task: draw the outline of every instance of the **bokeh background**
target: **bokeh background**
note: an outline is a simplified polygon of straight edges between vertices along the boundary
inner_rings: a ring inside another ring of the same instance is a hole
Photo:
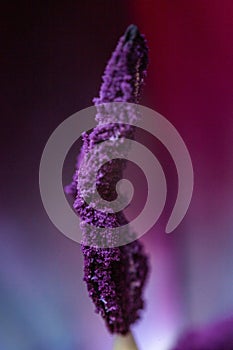
[[[155,140],[144,138],[164,165],[169,184],[167,207],[159,222],[142,238],[150,258],[151,272],[145,292],[146,306],[142,319],[133,329],[141,349],[152,350],[168,350],[185,329],[201,326],[233,315],[233,161],[233,115],[232,111],[233,93],[233,25],[233,2],[229,0],[144,0],[87,0],[89,1],[3,2],[1,6],[1,86],[1,189],[0,222],[1,237],[0,252],[0,350],[96,350],[111,349],[113,339],[108,333],[101,318],[93,312],[94,308],[88,296],[82,279],[83,271],[80,246],[62,235],[51,223],[43,207],[39,194],[38,173],[40,158],[46,142],[53,130],[66,118],[77,111],[91,105],[93,97],[97,95],[105,65],[119,37],[130,23],[135,23],[146,36],[150,50],[150,62],[144,95],[141,103],[156,110],[170,120],[184,139],[192,157],[195,179],[193,198],[188,213],[178,228],[169,236],[163,232],[177,189],[177,182],[173,164]],[[65,180],[69,179],[72,173],[74,160],[71,155]]]

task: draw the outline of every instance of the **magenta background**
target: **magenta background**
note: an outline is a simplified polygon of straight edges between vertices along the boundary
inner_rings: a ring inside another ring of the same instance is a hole
[[[40,157],[48,137],[60,122],[73,113],[90,105],[93,97],[97,94],[103,69],[118,38],[129,23],[135,23],[146,36],[150,50],[150,63],[147,82],[144,92],[143,104],[155,109],[171,121],[181,134],[190,152],[194,166],[195,184],[192,203],[185,218],[177,230],[169,236],[164,234],[164,224],[171,208],[171,203],[158,223],[143,239],[147,250],[151,257],[151,273],[146,292],[147,307],[140,323],[133,328],[143,350],[166,350],[182,330],[188,327],[205,324],[233,314],[233,240],[232,235],[233,157],[233,118],[232,109],[233,83],[233,25],[233,1],[198,0],[120,1],[53,2],[41,5],[29,2],[24,5],[6,4],[2,7],[1,31],[3,35],[1,61],[2,103],[1,114],[3,147],[2,148],[0,225],[1,229],[0,262],[0,350],[38,350],[111,349],[112,338],[107,332],[100,317],[94,313],[82,279],[82,258],[79,246],[60,234],[48,219],[41,202],[38,184],[38,172]],[[170,180],[169,195],[174,199],[176,182],[173,164],[154,140],[146,139],[152,149],[158,152]],[[72,163],[66,176],[67,181],[72,171]]]

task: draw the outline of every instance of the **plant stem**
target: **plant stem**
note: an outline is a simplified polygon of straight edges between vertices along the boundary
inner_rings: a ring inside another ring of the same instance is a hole
[[[128,333],[128,334],[124,336],[122,335],[118,335],[116,336],[113,348],[113,350],[139,350],[137,346],[134,338],[131,332]]]

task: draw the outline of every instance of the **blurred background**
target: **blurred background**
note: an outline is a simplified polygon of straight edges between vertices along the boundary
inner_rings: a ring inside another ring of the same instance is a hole
[[[97,96],[104,67],[119,38],[129,24],[135,23],[146,36],[149,48],[150,61],[144,94],[141,103],[164,115],[176,128],[183,138],[190,152],[194,167],[195,183],[192,202],[186,216],[178,228],[170,236],[163,233],[177,190],[177,181],[173,162],[156,141],[145,137],[145,144],[149,144],[164,166],[168,181],[168,201],[161,220],[142,238],[150,258],[151,272],[145,292],[146,307],[141,320],[133,328],[140,348],[148,350],[168,350],[184,330],[217,321],[233,314],[233,161],[233,115],[232,111],[233,81],[233,25],[233,2],[229,0],[144,0],[93,0],[89,1],[3,2],[1,6],[1,85],[1,189],[0,222],[1,241],[0,248],[0,350],[96,350],[111,349],[112,338],[108,333],[100,316],[95,314],[83,280],[83,261],[79,245],[62,235],[51,223],[43,207],[39,193],[38,172],[41,154],[49,136],[64,119],[79,110],[91,105],[93,96]],[[74,156],[71,155],[64,181],[69,182],[74,166]]]

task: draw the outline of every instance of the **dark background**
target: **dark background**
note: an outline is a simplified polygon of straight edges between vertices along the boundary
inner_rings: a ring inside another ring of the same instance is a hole
[[[91,105],[93,97],[97,95],[105,65],[119,38],[129,24],[135,23],[146,36],[150,50],[150,62],[144,95],[141,103],[156,110],[170,120],[182,136],[190,152],[194,166],[195,184],[193,197],[188,213],[178,228],[170,235],[164,235],[166,214],[143,239],[151,260],[151,273],[146,292],[147,307],[140,322],[135,327],[136,337],[143,350],[167,350],[181,331],[186,328],[211,322],[233,314],[233,280],[232,276],[233,260],[232,216],[233,176],[233,117],[232,110],[233,82],[233,58],[232,35],[233,4],[231,0],[194,0],[112,1],[43,2],[1,2],[1,31],[1,183],[0,225],[1,233],[0,258],[0,350],[39,350],[110,349],[112,340],[100,317],[95,315],[82,280],[82,257],[79,245],[71,241],[60,233],[49,220],[40,199],[38,177],[40,157],[46,142],[53,130],[66,118],[77,111]],[[162,159],[171,182],[175,184],[173,164]],[[148,140],[156,153],[156,141]],[[73,169],[74,164],[70,161],[68,179]]]

